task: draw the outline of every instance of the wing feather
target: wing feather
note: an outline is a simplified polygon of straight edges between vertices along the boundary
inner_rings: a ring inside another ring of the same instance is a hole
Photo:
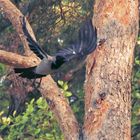
[[[25,17],[23,17],[22,20],[22,28],[23,32],[26,37],[28,44],[31,50],[41,59],[44,59],[42,58],[47,57],[46,53],[44,52],[38,44],[31,36],[27,29],[26,24]]]
[[[74,58],[81,58],[86,56],[95,50],[97,45],[97,32],[96,28],[92,25],[92,21],[90,20],[86,22],[83,27],[80,28],[79,35],[79,40],[74,43],[68,46],[70,47],[66,48],[65,48],[59,51],[56,55],[56,56],[60,56],[64,58],[66,60],[64,61],[69,61]]]

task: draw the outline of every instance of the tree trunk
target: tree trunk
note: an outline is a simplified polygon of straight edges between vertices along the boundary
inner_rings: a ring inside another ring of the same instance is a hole
[[[98,38],[105,38],[106,42],[102,46],[98,47],[95,53],[89,56],[87,62],[87,66],[85,88],[85,113],[84,128],[83,132],[84,136],[84,140],[98,140],[102,139],[107,140],[127,140],[131,139],[131,76],[133,64],[133,54],[137,37],[138,31],[138,0],[133,1],[123,0],[96,0],[94,10],[94,23],[97,28],[98,32]]]

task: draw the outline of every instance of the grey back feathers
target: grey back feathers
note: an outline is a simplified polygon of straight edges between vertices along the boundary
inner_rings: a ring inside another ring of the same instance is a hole
[[[80,28],[78,40],[71,44],[70,44],[68,48],[65,48],[59,51],[54,55],[56,56],[51,56],[44,52],[38,44],[31,36],[27,29],[25,17],[23,17],[22,22],[22,26],[23,32],[27,40],[29,46],[32,51],[42,60],[39,65],[29,68],[15,68],[15,72],[21,74],[18,76],[25,77],[31,79],[35,78],[39,78],[51,73],[55,70],[57,69],[63,64],[75,58],[81,59],[86,57],[87,55],[91,53],[96,49],[97,43],[97,32],[96,28],[92,25],[92,21],[90,20],[86,21],[84,25]]]

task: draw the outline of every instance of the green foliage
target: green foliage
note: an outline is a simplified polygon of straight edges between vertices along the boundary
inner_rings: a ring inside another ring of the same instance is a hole
[[[72,96],[72,93],[69,91],[68,90],[69,86],[68,88],[68,83],[66,82],[64,82],[60,80],[58,80],[58,85],[60,86],[61,90],[61,92],[66,96],[64,97],[68,97]]]
[[[0,112],[2,110],[6,112],[7,114],[7,106],[9,105],[9,101],[7,100],[9,100],[9,96],[6,94],[5,90],[6,90],[4,85],[3,84],[3,80],[4,82],[6,75],[5,77],[6,73],[6,66],[4,64],[0,63]]]
[[[134,67],[133,72],[132,87],[132,128],[135,128],[135,126],[139,125],[140,121],[139,117],[140,119],[140,36],[138,37],[137,46],[135,52]],[[140,133],[140,131],[135,129],[131,129],[134,131],[132,132],[133,134],[137,133],[136,131],[138,131],[138,134]],[[137,138],[135,139],[140,139],[140,135],[138,135],[136,135],[134,139]]]
[[[0,63],[0,76],[4,75],[6,72],[6,68],[4,64]]]
[[[81,85],[82,87],[81,82],[78,86],[78,83],[75,87],[72,85],[76,92],[76,94],[78,97],[78,101],[74,102],[74,104],[72,104],[72,108],[79,122],[80,123],[82,124],[83,123],[84,111],[84,93],[82,88],[81,90]],[[71,91],[70,93],[69,89],[68,91],[69,87],[68,82],[63,82],[65,81],[58,80],[58,85],[60,86],[61,90],[61,91],[67,98],[72,96],[73,95]]]
[[[14,112],[13,116],[11,116],[7,118],[3,116],[2,117],[3,112],[0,113],[0,130],[1,134],[3,134],[5,140],[25,139],[48,140],[58,140],[63,139],[63,137],[60,130],[58,125],[56,121],[45,100],[41,97],[36,101],[33,99],[28,103],[26,105],[26,110],[23,114],[16,116],[15,117],[16,112]]]
[[[72,103],[72,108],[74,112],[79,123],[79,124],[83,124],[84,112],[84,93],[83,89],[79,88],[77,89],[78,101],[73,104]]]
[[[12,26],[8,26],[10,27],[7,27],[5,31],[8,33],[11,33],[15,31],[13,27]]]

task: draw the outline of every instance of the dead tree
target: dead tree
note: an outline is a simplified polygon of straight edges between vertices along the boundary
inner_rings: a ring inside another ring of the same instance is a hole
[[[116,139],[117,140],[127,140],[131,139],[131,77],[133,62],[133,55],[135,43],[137,38],[138,30],[138,1],[116,0],[104,0],[100,1],[96,0],[94,7],[94,13],[93,22],[97,28],[98,32],[98,38],[105,38],[106,40],[105,44],[101,46],[92,54],[88,57],[87,62],[86,68],[85,95],[85,113],[84,124],[83,128],[80,128],[76,119],[67,101],[60,92],[60,91],[56,84],[53,80],[50,75],[49,75],[42,79],[40,90],[43,97],[49,100],[49,104],[51,109],[55,115],[58,122],[66,140],[77,140],[81,139],[86,140],[96,140],[101,139],[112,140]],[[23,56],[9,52],[4,51],[0,50],[0,62],[15,67],[19,66],[24,67],[32,66],[39,63],[39,60],[33,55],[29,56],[31,53],[28,47],[22,32],[20,21],[20,16],[23,16],[18,9],[8,0],[0,0],[0,6],[1,10],[11,22],[15,28],[21,39],[25,47],[26,52],[27,56]],[[28,28],[34,37],[33,33],[29,24],[28,23]]]

